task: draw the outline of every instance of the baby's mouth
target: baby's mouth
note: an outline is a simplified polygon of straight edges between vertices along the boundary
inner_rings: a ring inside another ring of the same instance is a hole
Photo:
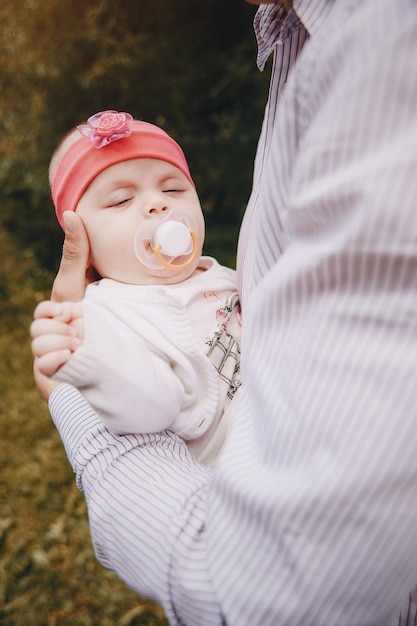
[[[134,240],[134,248],[137,258],[145,265],[153,269],[167,269],[177,271],[185,269],[191,265],[197,256],[198,250],[198,239],[195,230],[185,223],[185,220],[168,220],[162,222],[151,232],[149,232],[154,226],[143,226],[139,228]]]
[[[190,229],[188,230],[185,226],[178,222],[165,222],[166,230],[169,235],[168,229],[172,225],[185,227],[184,235],[187,234],[188,242],[183,235],[176,227],[177,234],[181,236],[181,245],[171,245],[169,238],[162,244],[158,242],[154,247],[151,245],[152,251],[161,265],[165,268],[176,271],[184,270],[192,264],[196,257],[198,252],[198,239],[194,230]],[[188,258],[181,263],[180,257],[188,256]],[[190,240],[192,244],[191,251],[189,244]],[[173,263],[176,258],[180,262]]]

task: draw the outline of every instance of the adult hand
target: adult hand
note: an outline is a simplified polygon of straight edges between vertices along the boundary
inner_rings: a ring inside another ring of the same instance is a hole
[[[97,277],[94,269],[89,266],[90,247],[87,235],[81,219],[74,212],[65,212],[63,216],[65,229],[65,237],[62,257],[58,273],[53,284],[51,299],[60,302],[65,300],[78,301],[82,299],[86,285]],[[37,358],[34,359],[34,376],[35,382],[43,398],[47,401],[54,390],[60,383],[49,378],[39,371]]]
[[[90,248],[88,238],[82,221],[78,215],[74,212],[66,211],[63,216],[65,229],[65,238],[63,246],[63,252],[59,270],[54,282],[52,290],[51,299],[60,302],[65,300],[70,301],[77,301],[81,300],[84,294],[86,285],[94,280],[97,276],[94,270],[89,265]]]
[[[38,367],[38,358],[36,357],[34,361],[33,368],[33,372],[35,383],[43,399],[47,402],[52,393],[61,383],[50,378],[41,373]]]

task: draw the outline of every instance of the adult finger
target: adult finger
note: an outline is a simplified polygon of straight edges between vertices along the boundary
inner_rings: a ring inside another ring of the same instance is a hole
[[[59,302],[65,300],[77,301],[82,299],[85,291],[87,273],[90,250],[88,238],[82,221],[76,213],[68,211],[63,214],[65,230],[65,238],[63,246],[63,252],[59,270],[54,282],[52,290],[51,299]]]
[[[35,359],[33,369],[34,379],[37,387],[42,397],[46,401],[48,401],[50,396],[55,389],[62,383],[55,381],[41,373],[39,369],[38,359]]]

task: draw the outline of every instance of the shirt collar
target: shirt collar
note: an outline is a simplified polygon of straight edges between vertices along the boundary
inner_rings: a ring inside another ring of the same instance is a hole
[[[293,32],[303,26],[310,35],[314,34],[321,26],[332,4],[332,0],[294,0],[294,5],[292,10],[287,13],[282,2],[278,1],[271,4],[261,4],[254,18],[254,27],[258,45],[257,65],[260,70],[264,69],[267,60],[275,45],[283,45],[291,36]]]

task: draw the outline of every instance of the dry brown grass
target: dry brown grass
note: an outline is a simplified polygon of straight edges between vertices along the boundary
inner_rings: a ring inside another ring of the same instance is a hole
[[[86,509],[82,494],[75,487],[72,471],[45,405],[34,386],[31,369],[32,362],[28,329],[35,302],[47,297],[50,278],[38,270],[29,255],[18,255],[9,239],[0,231],[1,264],[0,269],[0,547],[0,623],[4,626],[155,626],[167,625],[161,607],[139,597],[127,588],[113,573],[106,570],[96,561],[90,541]]]

